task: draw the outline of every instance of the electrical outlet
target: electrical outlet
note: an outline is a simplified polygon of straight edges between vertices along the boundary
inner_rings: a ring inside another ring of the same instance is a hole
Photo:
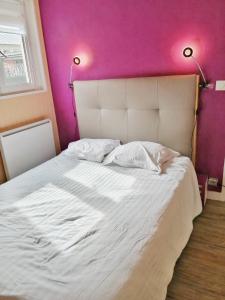
[[[220,80],[216,81],[216,91],[225,91],[225,81],[223,80]]]
[[[208,185],[210,186],[217,187],[218,185],[218,178],[209,177],[208,181]]]

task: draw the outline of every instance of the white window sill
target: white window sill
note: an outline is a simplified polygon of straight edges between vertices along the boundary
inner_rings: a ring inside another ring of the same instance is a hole
[[[47,88],[45,88],[43,89],[33,90],[20,92],[8,94],[0,96],[0,101],[3,100],[11,99],[13,98],[25,96],[34,95],[42,93],[46,93],[48,91]]]

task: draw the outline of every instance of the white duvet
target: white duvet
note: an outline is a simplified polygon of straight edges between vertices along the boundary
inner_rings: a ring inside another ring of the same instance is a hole
[[[130,299],[139,299],[160,300],[165,299],[166,289],[171,277],[175,262],[189,238],[192,228],[192,221],[201,211],[201,204],[195,172],[189,158],[175,158],[162,175],[153,175],[148,170],[125,168],[84,161],[77,161],[62,154],[57,157],[13,180],[0,186],[0,296],[16,296],[16,299],[43,300],[56,300],[60,299],[77,300],[89,300]],[[132,277],[148,245],[150,249],[148,260],[143,264],[145,273],[143,287],[138,284],[128,288],[129,292],[125,291],[124,298],[120,294]]]

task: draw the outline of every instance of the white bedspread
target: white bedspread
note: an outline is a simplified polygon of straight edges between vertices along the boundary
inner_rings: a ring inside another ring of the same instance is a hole
[[[201,212],[201,205],[196,178],[193,167],[189,159],[184,157],[176,158],[163,175],[153,175],[147,170],[105,166],[101,164],[84,161],[78,161],[61,155],[13,180],[0,186],[0,295],[8,296],[13,295],[19,299],[40,300],[55,300],[59,299],[78,300],[94,300],[125,299],[120,294],[135,272],[135,268],[140,261],[147,246],[151,248],[152,255],[144,264],[145,273],[143,287],[131,288],[129,299],[140,299],[161,300],[165,298],[167,285],[171,278],[174,265],[189,237],[192,230],[192,219]]]

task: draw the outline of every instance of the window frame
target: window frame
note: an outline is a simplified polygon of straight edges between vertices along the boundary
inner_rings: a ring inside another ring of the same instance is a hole
[[[11,95],[16,96],[25,93],[30,93],[40,91],[45,91],[47,88],[43,60],[42,55],[38,24],[37,20],[37,16],[35,8],[34,0],[21,0],[24,6],[25,20],[26,34],[18,33],[8,30],[7,29],[7,33],[13,33],[21,35],[24,54],[30,80],[30,82],[22,84],[15,85],[9,86],[0,86],[0,99],[7,97]],[[0,72],[0,80],[2,76]]]

